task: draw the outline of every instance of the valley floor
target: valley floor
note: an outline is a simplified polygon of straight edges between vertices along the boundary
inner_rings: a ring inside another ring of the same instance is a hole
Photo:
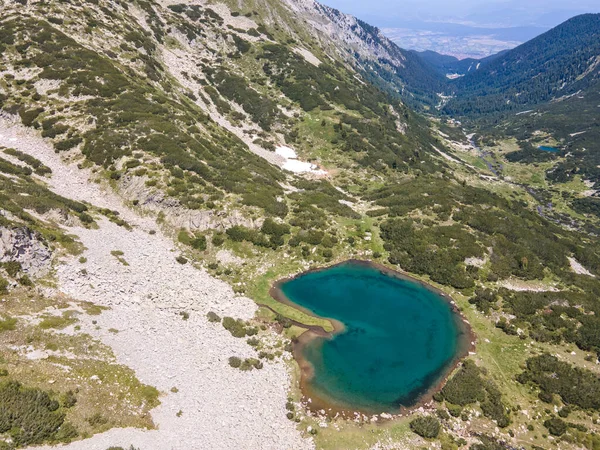
[[[302,437],[294,423],[286,418],[285,406],[290,380],[285,364],[280,361],[265,363],[264,369],[246,372],[229,367],[229,356],[250,357],[253,351],[244,340],[236,339],[219,324],[210,324],[206,318],[207,312],[213,311],[220,315],[248,319],[254,316],[257,306],[248,298],[236,296],[227,284],[188,264],[181,265],[175,260],[179,253],[170,239],[161,233],[153,219],[142,217],[125,206],[119,197],[90,180],[93,174],[62,162],[51,146],[33,132],[7,120],[0,120],[0,144],[33,155],[53,170],[48,186],[60,195],[118,211],[122,219],[132,226],[131,232],[107,220],[98,221],[99,229],[67,228],[70,233],[77,235],[86,249],[83,254],[87,261],[83,264],[73,257],[59,262],[56,271],[59,291],[78,300],[89,301],[111,308],[98,316],[81,318],[82,331],[100,339],[112,348],[119,362],[132,368],[142,382],[157,387],[161,392],[161,405],[151,412],[156,430],[116,429],[61,447],[66,449],[105,450],[110,446],[137,447],[145,450],[160,449],[240,448],[249,449],[298,449],[313,448],[312,442]],[[110,252],[122,251],[121,261]],[[189,312],[189,320],[183,320],[181,312]]]

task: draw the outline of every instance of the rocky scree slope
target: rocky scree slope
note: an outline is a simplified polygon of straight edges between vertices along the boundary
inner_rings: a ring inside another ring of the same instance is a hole
[[[210,311],[243,319],[251,319],[257,308],[250,299],[234,295],[230,287],[192,266],[178,263],[172,241],[157,231],[155,221],[135,214],[110,190],[92,181],[93,173],[62,161],[49,143],[18,123],[2,120],[0,124],[0,143],[10,143],[16,150],[37,158],[53,171],[47,182],[49,190],[55,195],[70,195],[74,202],[83,202],[118,213],[128,226],[105,219],[90,210],[96,220],[96,227],[85,227],[78,221],[60,225],[61,229],[76,235],[85,248],[79,257],[64,256],[56,266],[57,291],[70,297],[108,308],[99,316],[80,322],[84,331],[110,345],[119,363],[131,367],[142,381],[157,387],[162,393],[160,406],[151,413],[158,430],[116,429],[70,445],[66,448],[104,450],[114,444],[146,448],[229,448],[240,446],[247,448],[310,448],[310,442],[302,440],[293,423],[284,416],[289,381],[285,364],[268,362],[262,370],[248,373],[230,367],[226,359],[233,354],[249,358],[255,351],[242,340],[236,339],[219,324],[209,324],[205,315]],[[123,256],[120,260],[114,256],[115,249]],[[188,319],[182,320],[181,312],[186,312]]]

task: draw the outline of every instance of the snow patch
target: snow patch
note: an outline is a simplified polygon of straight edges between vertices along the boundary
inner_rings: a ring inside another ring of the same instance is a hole
[[[573,137],[584,134],[588,131],[580,131],[582,132],[578,132],[569,134],[570,137]]]
[[[297,155],[295,151],[287,146],[281,146],[275,149],[275,153],[282,157],[286,160],[283,165],[282,168],[291,172],[298,173],[309,173],[317,175],[325,175],[328,173],[326,171],[319,169],[317,165],[308,162],[304,162],[297,159]]]
[[[287,159],[297,159],[297,155],[295,151],[292,149],[288,147],[284,146],[281,146],[276,148],[275,153]]]
[[[574,258],[572,257],[568,257],[568,258],[571,268],[575,273],[588,276],[595,277],[595,275],[593,274]]]
[[[292,50],[296,53],[300,55],[308,62],[313,65],[317,67],[319,67],[322,63],[313,53],[308,50],[304,48],[298,47],[297,47]]]

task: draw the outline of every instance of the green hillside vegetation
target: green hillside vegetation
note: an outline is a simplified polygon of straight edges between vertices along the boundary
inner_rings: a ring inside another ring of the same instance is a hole
[[[75,255],[81,251],[81,246],[75,237],[67,234],[59,227],[47,222],[43,222],[34,217],[29,211],[42,215],[52,210],[58,210],[77,218],[88,227],[94,225],[94,218],[88,214],[89,209],[87,205],[57,195],[31,177],[32,169],[28,166],[18,166],[0,157],[0,203],[7,214],[0,216],[0,226],[10,228],[26,227],[30,232],[38,233],[43,240],[50,245],[58,244],[59,248]],[[13,154],[18,157],[19,153],[11,149],[5,149],[7,154]],[[45,167],[39,163],[38,168]],[[19,159],[26,159],[21,156]]]
[[[600,52],[600,14],[584,14],[573,18],[555,28],[496,58],[476,71],[456,80],[450,85],[457,96],[444,106],[444,112],[453,116],[474,116],[506,111],[518,111],[530,106],[546,102],[552,99],[570,95],[587,88],[598,79],[597,59]]]
[[[496,139],[500,139],[504,136],[513,136],[523,143],[523,150],[507,155],[509,160],[526,164],[530,164],[548,160],[557,162],[546,173],[547,179],[554,183],[566,183],[578,176],[590,181],[597,190],[600,185],[600,148],[598,143],[600,136],[600,126],[598,122],[597,107],[600,101],[600,82],[595,82],[586,90],[559,102],[553,102],[539,107],[530,113],[519,115],[511,115],[500,121],[483,121],[480,127],[482,132]],[[548,144],[544,135],[550,135],[558,144],[559,152],[555,154],[538,150],[537,146]],[[586,208],[584,204],[592,204],[595,200],[582,200],[574,203],[575,210],[598,215],[595,208]]]
[[[31,287],[20,287],[4,294],[0,310],[0,428],[1,448],[7,450],[35,445],[65,443],[116,427],[153,428],[148,411],[159,404],[158,391],[152,387],[140,383],[131,369],[117,364],[110,348],[80,331],[77,322],[89,319],[83,315],[98,316],[104,309],[89,303],[72,302],[66,303],[64,298],[38,295]],[[29,358],[28,351],[48,352],[47,358]],[[57,331],[70,325],[73,329],[68,335]],[[55,316],[57,310],[63,314]],[[70,317],[66,323],[64,317]]]
[[[0,68],[6,75],[0,82],[0,108],[49,140],[58,153],[80,155],[79,163],[120,191],[139,184],[147,197],[165,199],[163,204],[206,213],[211,219],[239,215],[237,225],[207,229],[170,228],[168,213],[144,209],[144,199],[131,198],[133,206],[155,218],[180,244],[177,262],[201,266],[265,307],[260,309],[261,325],[269,324],[286,338],[278,356],[303,332],[302,323],[331,330],[331,323],[275,301],[268,293],[274,281],[311,267],[319,267],[350,258],[370,259],[406,272],[450,294],[475,331],[477,351],[458,367],[423,418],[403,417],[384,425],[335,419],[335,426],[319,427],[317,419],[289,411],[302,431],[311,427],[318,448],[370,448],[380,441],[401,442],[406,438],[425,448],[435,439],[446,449],[465,448],[464,434],[475,448],[502,448],[503,443],[547,446],[547,432],[557,436],[557,446],[596,448],[598,371],[593,362],[600,353],[600,247],[594,227],[599,208],[597,197],[582,196],[584,180],[598,182],[595,109],[600,99],[591,92],[593,74],[577,80],[597,49],[596,16],[583,16],[535,42],[490,61],[477,73],[451,85],[465,90],[446,105],[443,114],[485,116],[467,124],[478,128],[477,140],[485,149],[492,148],[496,178],[477,154],[451,152],[451,141],[469,142],[457,126],[438,123],[411,111],[411,105],[430,109],[448,83],[412,53],[393,50],[407,61],[402,69],[385,60],[367,62],[342,56],[312,35],[312,28],[278,1],[228,2],[234,17],[243,16],[257,25],[239,30],[208,5],[171,4],[168,8],[154,1],[101,1],[32,3],[22,15],[12,10],[0,21]],[[53,173],[39,161],[13,149],[2,149],[0,164],[0,204],[10,214],[0,216],[2,227],[27,226],[52,247],[78,253],[81,245],[59,227],[34,218],[57,209],[91,228],[101,214],[122,226],[129,227],[116,213],[53,195],[41,181]],[[1,428],[36,443],[59,441],[77,436],[119,426],[153,426],[135,414],[106,418],[97,410],[80,410],[84,395],[69,409],[60,400],[73,386],[55,387],[29,379],[14,383],[32,367],[5,351],[9,378],[2,386],[10,404],[27,404],[50,428],[4,418]],[[30,335],[55,349],[67,348],[67,338],[55,331],[76,326],[77,315],[68,310],[53,315],[43,309],[34,312],[40,320],[35,326],[20,320],[21,310],[1,310],[0,333],[19,343]],[[127,385],[134,405],[146,405],[144,413],[157,404],[159,395],[109,358],[97,363],[82,356],[73,369],[84,376],[91,365],[104,376],[102,391],[84,392],[105,401],[111,385]],[[320,178],[284,172],[251,151],[253,144],[268,152],[283,144],[294,147],[301,160],[318,164],[328,175]],[[1,266],[0,291],[28,300],[25,281],[15,290],[23,269],[11,264]],[[258,346],[255,325],[226,316],[222,324],[231,334]],[[543,103],[580,87],[583,94],[539,107],[535,114],[514,116],[527,105]],[[358,35],[367,41],[388,45],[377,29],[359,21]],[[253,360],[227,355],[232,366],[259,368]],[[556,155],[536,149],[549,139],[561,149]],[[575,258],[592,276],[574,273],[567,257]],[[308,48],[322,64],[312,64],[294,49]],[[163,56],[173,48],[190,58],[172,62]],[[544,292],[511,290],[512,283],[539,288]],[[550,405],[574,410],[559,420]],[[586,47],[572,55],[557,43],[559,38],[574,48]],[[576,396],[565,387],[569,378],[583,391]],[[554,88],[566,75],[572,81],[562,92]],[[125,265],[127,256],[117,249],[107,249]],[[560,196],[557,215],[545,211]],[[516,139],[509,152],[502,146],[510,135]],[[139,13],[147,20],[146,31],[134,15]],[[480,81],[496,67],[494,81]],[[289,396],[299,400],[300,394],[295,383]],[[563,354],[568,362],[544,354]],[[29,402],[33,391],[42,404]],[[543,66],[545,75],[530,81]],[[340,14],[322,6],[327,15]],[[214,312],[208,320],[221,322]],[[445,160],[432,146],[450,157]]]
[[[17,381],[0,382],[0,400],[3,406],[0,416],[0,434],[10,432],[10,437],[14,446],[19,447],[34,444],[41,444],[47,442],[68,442],[78,435],[77,430],[69,423],[65,421],[65,413],[59,410],[60,406],[58,401],[51,399],[47,392],[36,389],[26,389]]]

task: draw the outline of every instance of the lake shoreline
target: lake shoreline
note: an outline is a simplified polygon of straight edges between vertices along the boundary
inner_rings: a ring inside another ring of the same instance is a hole
[[[475,335],[470,325],[451,297],[439,289],[423,281],[409,275],[376,262],[365,260],[350,259],[336,264],[311,269],[276,281],[268,292],[272,298],[281,303],[301,311],[310,316],[327,320],[333,325],[333,331],[329,332],[319,326],[310,326],[294,321],[295,325],[306,329],[293,344],[293,355],[300,368],[300,387],[304,402],[311,411],[318,413],[324,412],[331,417],[343,417],[347,419],[356,419],[358,415],[379,416],[383,419],[406,414],[430,403],[434,395],[441,390],[452,373],[469,354],[475,350]],[[319,272],[346,264],[352,264],[376,269],[381,273],[388,276],[416,283],[441,297],[449,303],[457,328],[459,332],[457,336],[458,341],[456,354],[439,372],[439,377],[429,388],[419,393],[416,401],[408,406],[398,405],[398,411],[392,413],[384,411],[352,406],[322,395],[311,388],[310,382],[314,374],[314,370],[311,363],[304,358],[303,353],[305,347],[312,341],[318,338],[332,339],[335,335],[344,331],[344,324],[334,319],[320,316],[290,300],[282,291],[281,286],[290,281],[310,273]]]

